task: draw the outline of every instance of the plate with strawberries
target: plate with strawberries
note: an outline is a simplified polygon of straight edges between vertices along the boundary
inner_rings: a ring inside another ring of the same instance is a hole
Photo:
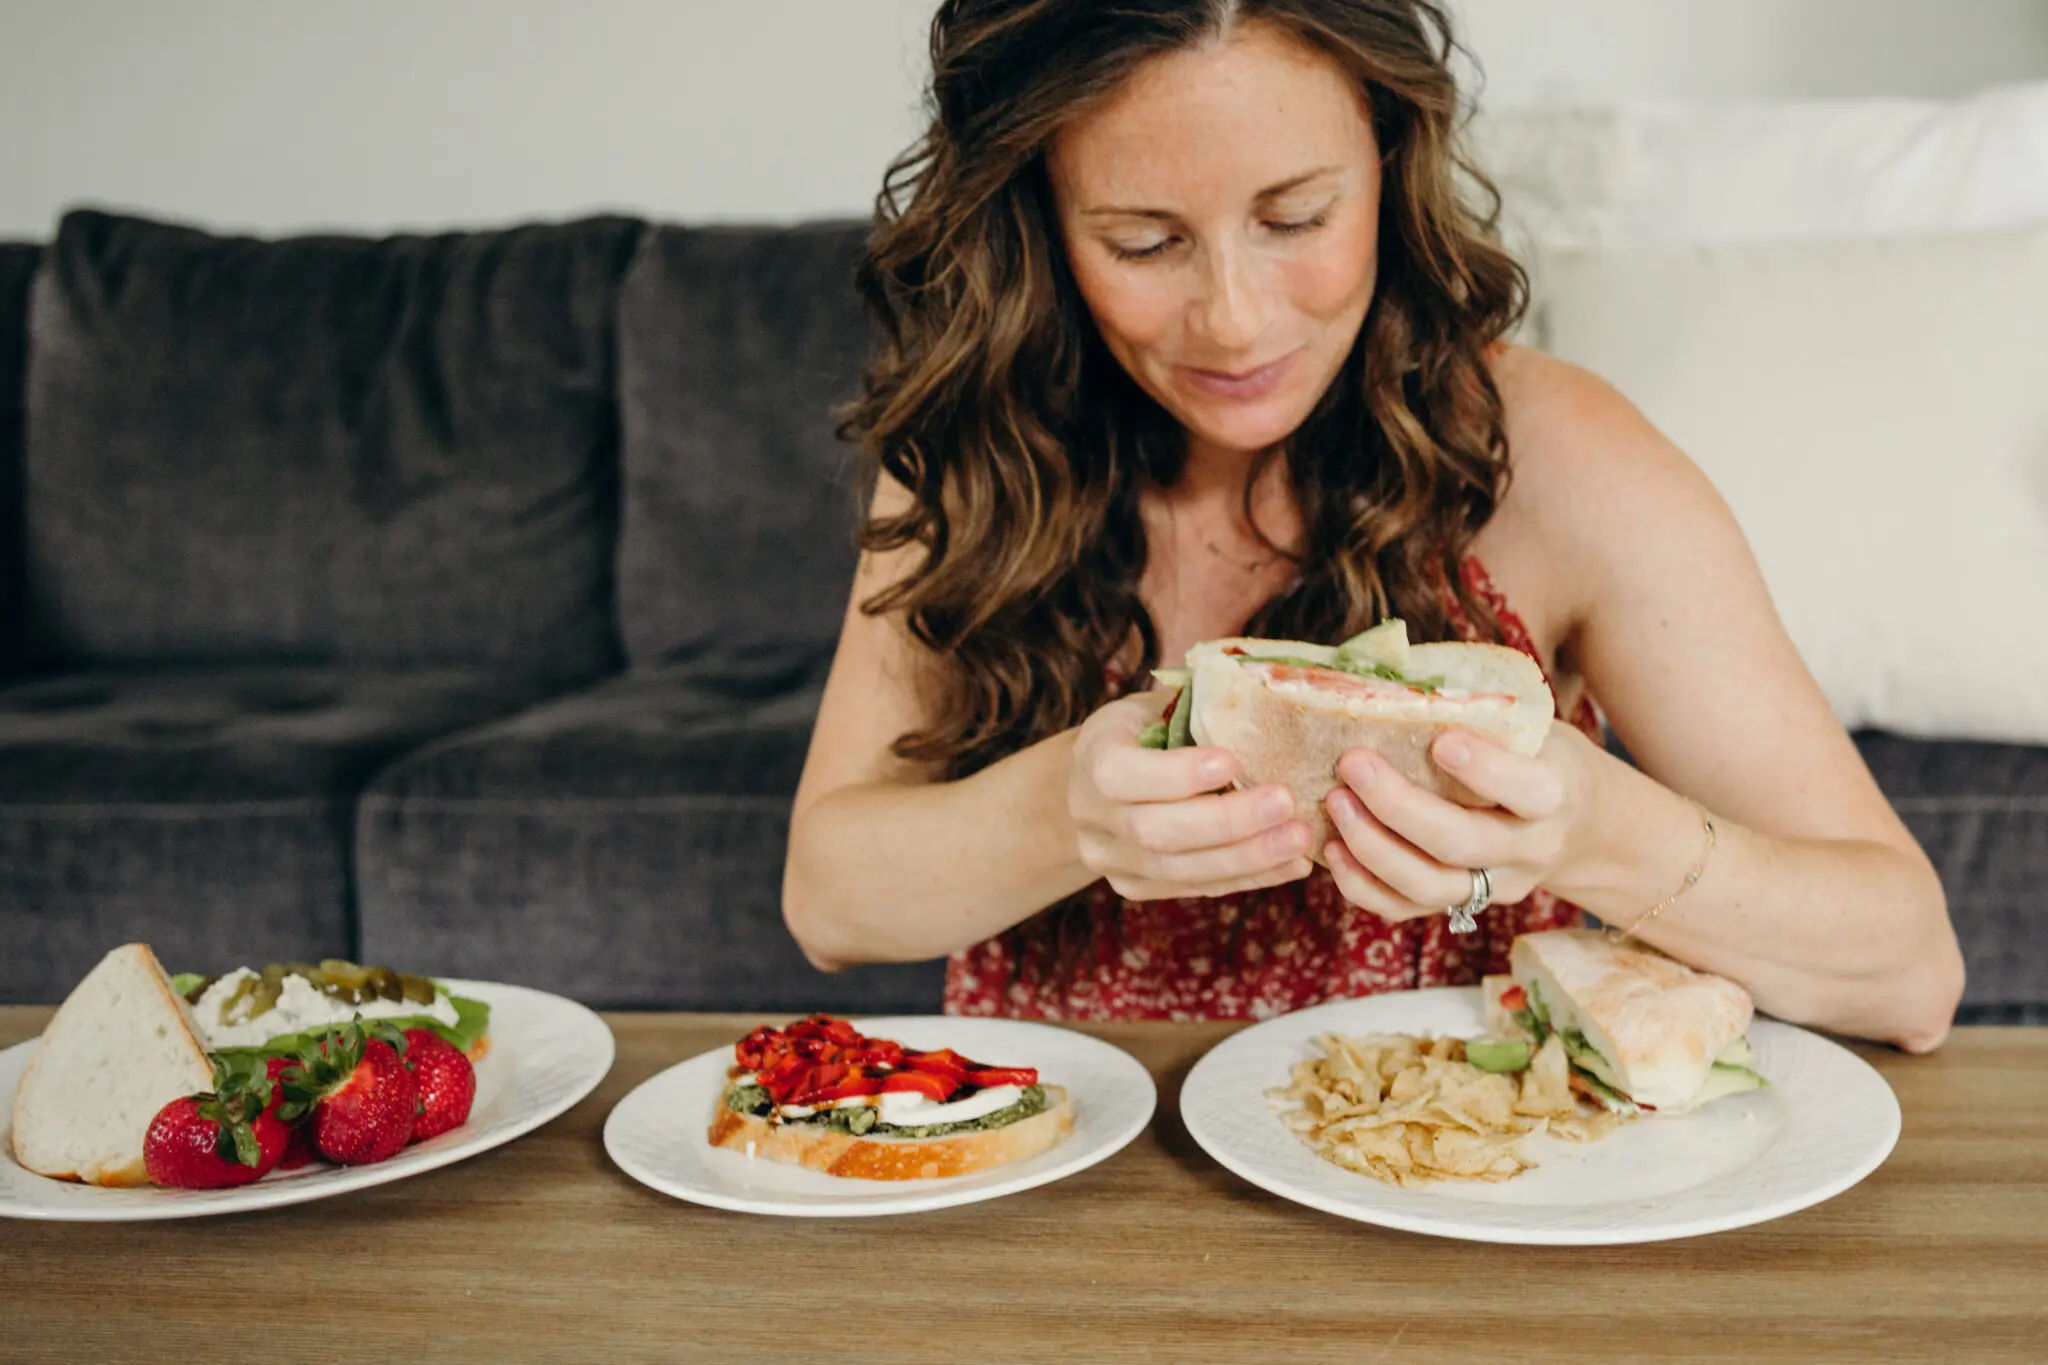
[[[116,948],[72,991],[40,1038],[0,1052],[0,1099],[12,1095],[11,1111],[0,1111],[0,1216],[77,1221],[126,1221],[202,1216],[300,1203],[421,1174],[507,1142],[558,1116],[594,1089],[612,1065],[614,1042],[607,1025],[589,1009],[555,995],[512,985],[415,977],[338,960],[239,969],[219,978],[167,974],[146,944]]]

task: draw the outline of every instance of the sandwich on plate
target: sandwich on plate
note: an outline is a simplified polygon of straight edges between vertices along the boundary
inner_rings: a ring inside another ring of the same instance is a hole
[[[1324,845],[1336,835],[1322,801],[1339,783],[1337,762],[1349,749],[1368,748],[1416,785],[1465,806],[1491,805],[1434,764],[1429,747],[1449,727],[1486,734],[1514,753],[1534,754],[1542,747],[1554,714],[1554,700],[1538,664],[1527,654],[1502,646],[1458,642],[1410,645],[1404,623],[1395,617],[1335,647],[1294,641],[1232,638],[1202,642],[1189,649],[1185,668],[1156,670],[1158,681],[1178,690],[1165,719],[1140,738],[1149,747],[1176,748],[1190,743],[1224,747],[1239,759],[1244,786],[1276,782],[1292,788],[1298,817],[1311,825],[1310,857],[1320,862]]]
[[[1753,1017],[1752,999],[1740,985],[1677,962],[1645,946],[1586,928],[1521,935],[1511,947],[1509,975],[1486,977],[1482,983],[1487,1027],[1497,1039],[1539,1046],[1554,1034],[1562,1040],[1578,1089],[1616,1112],[1682,1113],[1719,1098],[1765,1087],[1746,1033]]]
[[[886,1180],[949,1178],[981,1172],[1049,1150],[1073,1130],[1074,1104],[1063,1087],[1043,1083],[1035,1068],[986,1066],[950,1050],[922,1051],[863,1035],[846,1020],[815,1014],[782,1029],[763,1026],[740,1042],[707,1136],[712,1145],[841,1177]]]

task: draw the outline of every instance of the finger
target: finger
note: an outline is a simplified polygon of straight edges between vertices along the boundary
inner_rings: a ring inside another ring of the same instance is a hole
[[[1362,867],[1404,901],[1439,908],[1465,901],[1470,893],[1471,876],[1465,865],[1452,868],[1423,853],[1382,823],[1352,792],[1342,786],[1332,791],[1325,802],[1346,849]]]
[[[1301,880],[1312,874],[1313,866],[1305,856],[1251,877],[1196,885],[1145,878],[1111,878],[1111,886],[1125,899],[1137,901],[1167,899],[1209,899],[1267,889]]]
[[[1526,820],[1541,820],[1556,813],[1565,796],[1563,777],[1541,755],[1531,756],[1512,753],[1490,737],[1455,727],[1441,734],[1431,747],[1431,756],[1438,766],[1468,787],[1473,793]]]
[[[1132,845],[1152,855],[1173,855],[1237,845],[1260,835],[1284,832],[1289,825],[1306,830],[1295,817],[1295,802],[1291,790],[1275,783],[1216,795],[1202,795],[1179,800],[1125,805],[1111,822]],[[1284,857],[1306,851],[1306,839],[1297,847],[1287,848]]]
[[[1436,908],[1418,905],[1401,896],[1365,868],[1350,852],[1342,840],[1330,840],[1324,850],[1325,862],[1340,893],[1348,902],[1393,922],[1425,917],[1439,912]]]
[[[1298,820],[1284,819],[1278,824],[1227,844],[1166,852],[1138,842],[1130,850],[1131,872],[1151,880],[1189,886],[1198,886],[1257,878],[1306,856],[1312,838],[1308,827]],[[1137,816],[1179,812],[1179,806],[1138,807]],[[1214,798],[1198,803],[1183,803],[1179,805],[1209,804],[1222,798]]]
[[[1236,780],[1240,771],[1234,756],[1225,750],[1197,745],[1167,752],[1137,746],[1134,732],[1129,742],[1103,745],[1093,756],[1089,777],[1099,794],[1118,803],[1178,802],[1226,788]]]
[[[1429,861],[1451,868],[1496,867],[1519,861],[1527,840],[1528,822],[1502,811],[1469,809],[1418,787],[1370,750],[1353,750],[1340,759],[1338,770],[1346,785],[1336,791],[1356,797],[1379,825]],[[1354,849],[1371,864],[1371,855],[1354,844]]]

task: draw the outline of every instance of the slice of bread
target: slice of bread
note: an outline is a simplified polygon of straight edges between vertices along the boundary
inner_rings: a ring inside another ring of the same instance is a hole
[[[1254,655],[1288,656],[1335,665],[1335,648],[1301,642],[1235,638],[1201,642],[1187,653],[1194,695],[1190,732],[1197,743],[1224,747],[1239,759],[1247,786],[1275,781],[1293,790],[1297,817],[1311,827],[1310,859],[1321,864],[1325,845],[1338,835],[1323,802],[1340,781],[1335,767],[1346,751],[1370,748],[1403,777],[1425,790],[1467,807],[1490,805],[1436,765],[1429,748],[1447,728],[1463,728],[1487,734],[1512,752],[1531,756],[1541,749],[1555,714],[1554,698],[1534,658],[1504,646],[1452,643],[1414,645],[1408,656],[1411,677],[1443,676],[1446,689],[1513,696],[1512,706],[1465,709],[1454,698],[1437,695],[1424,702],[1307,687],[1278,691],[1227,651],[1236,646]]]
[[[1066,1089],[1046,1085],[1048,1107],[1035,1115],[998,1128],[930,1138],[857,1136],[821,1125],[778,1123],[732,1111],[721,1100],[708,1136],[714,1146],[745,1152],[752,1156],[804,1167],[836,1176],[877,1180],[951,1178],[987,1170],[1049,1150],[1072,1131],[1075,1107]]]
[[[147,1184],[142,1145],[150,1123],[170,1100],[210,1089],[214,1070],[186,1007],[148,945],[130,944],[111,951],[74,989],[47,1026],[21,1078],[13,1100],[10,1141],[15,1158],[26,1169],[54,1178],[111,1186]]]

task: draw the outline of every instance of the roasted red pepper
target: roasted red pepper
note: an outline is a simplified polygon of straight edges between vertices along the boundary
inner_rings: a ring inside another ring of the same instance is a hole
[[[736,1059],[741,1069],[752,1073],[777,1105],[817,1106],[848,1098],[893,1093],[920,1093],[941,1104],[969,1091],[1004,1085],[1028,1086],[1038,1082],[1036,1069],[985,1067],[947,1049],[918,1053],[889,1040],[863,1038],[847,1021],[816,1014],[781,1030],[763,1026],[736,1045]]]

